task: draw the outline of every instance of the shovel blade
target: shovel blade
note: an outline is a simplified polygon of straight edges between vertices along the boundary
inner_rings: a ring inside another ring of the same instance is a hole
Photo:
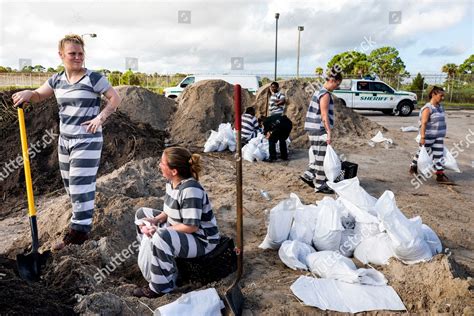
[[[25,280],[30,282],[34,282],[39,281],[41,273],[42,266],[46,264],[47,259],[48,259],[51,252],[47,251],[43,253],[31,252],[27,254],[21,254],[17,255],[17,266],[20,277]]]
[[[227,308],[228,306],[229,314],[239,316],[242,314],[242,310],[244,299],[244,298],[239,285],[235,285],[225,293],[225,297]]]

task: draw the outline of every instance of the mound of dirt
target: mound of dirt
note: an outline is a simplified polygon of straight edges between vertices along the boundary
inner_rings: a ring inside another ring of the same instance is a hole
[[[428,312],[430,314],[441,314],[468,315],[473,313],[474,309],[469,302],[472,302],[472,293],[469,289],[474,285],[471,279],[461,279],[466,277],[465,272],[456,263],[453,259],[446,255],[437,255],[429,262],[420,263],[413,265],[406,265],[397,260],[392,259],[388,265],[377,267],[388,279],[390,285],[397,291],[407,308],[408,312],[415,313],[422,311]]]
[[[175,101],[162,95],[156,94],[145,88],[133,86],[120,86],[115,88],[116,90],[123,100],[119,107],[119,111],[123,112],[129,116],[131,120],[137,123],[149,123],[154,129],[161,130],[165,130],[170,118],[176,109],[176,105]]]
[[[295,79],[290,80],[279,81],[280,88],[285,95],[287,100],[285,113],[293,123],[293,129],[290,138],[292,141],[292,147],[301,148],[309,147],[309,143],[307,135],[304,129],[304,123],[308,107],[315,88],[311,83]],[[335,96],[335,124],[332,137],[336,147],[350,146],[355,143],[364,143],[374,135],[377,130],[385,131],[384,127],[377,124],[348,108],[344,107],[340,101]],[[258,90],[255,105],[257,116],[266,115],[268,106],[268,99],[270,95],[270,84],[267,84]]]
[[[221,80],[205,80],[196,83],[185,89],[178,100],[177,110],[170,124],[169,131],[173,142],[179,143],[185,146],[195,146],[202,147],[206,141],[209,130],[216,130],[221,123],[233,122],[234,116],[233,85]],[[248,106],[252,105],[255,97],[246,90],[242,90],[241,96],[242,104],[242,111]]]
[[[49,193],[60,190],[63,186],[59,171],[57,149],[59,118],[57,112],[58,106],[54,97],[40,103],[25,107],[25,116],[28,139],[30,146],[30,161],[35,195]],[[126,114],[117,111],[104,123],[104,143],[98,175],[102,175],[111,172],[126,163],[134,159],[160,155],[163,148],[166,132],[154,129],[148,124],[132,122]],[[3,201],[0,211],[0,219],[26,205],[26,199],[17,198],[25,196],[25,186],[23,165],[17,162],[21,157],[21,150],[19,136],[19,128],[15,110],[11,110],[12,105],[11,96],[15,91],[2,92],[1,97],[5,107],[1,132],[2,141],[0,149],[0,168],[1,176],[0,197]]]

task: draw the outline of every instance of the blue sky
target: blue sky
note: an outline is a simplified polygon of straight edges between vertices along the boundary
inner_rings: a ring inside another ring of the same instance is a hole
[[[368,38],[374,44],[367,50],[383,46],[393,46],[397,48],[410,73],[439,73],[443,64],[452,63],[461,64],[474,50],[474,2],[468,0],[438,1],[423,0],[413,1],[403,0],[393,1],[377,0],[289,1],[272,0],[264,1],[119,1],[104,0],[88,1],[10,1],[0,0],[0,65],[18,68],[19,58],[31,59],[33,64],[56,67],[60,62],[57,53],[57,42],[66,33],[98,33],[96,38],[86,37],[87,66],[94,69],[101,68],[124,71],[126,57],[138,58],[138,71],[163,73],[241,73],[272,74],[274,65],[275,12],[279,12],[278,67],[280,74],[292,74],[296,72],[296,66],[298,25],[303,25],[305,29],[301,34],[301,50],[300,73],[313,73],[316,66],[325,67],[330,58],[335,54],[361,46]],[[231,70],[231,57],[243,57],[244,70]],[[400,24],[389,24],[390,11],[401,11]],[[179,23],[178,11],[190,11],[190,23]]]

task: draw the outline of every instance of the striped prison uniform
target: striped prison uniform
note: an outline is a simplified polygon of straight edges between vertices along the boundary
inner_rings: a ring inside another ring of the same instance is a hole
[[[320,90],[315,92],[312,97],[306,116],[304,128],[308,133],[310,144],[310,152],[308,169],[304,172],[303,177],[314,182],[316,191],[324,184],[327,180],[323,167],[323,163],[326,152],[327,144],[327,133],[323,124],[321,115],[320,102],[321,97],[328,93],[330,97],[328,115],[330,128],[332,129],[334,124],[334,104],[332,96],[327,89],[323,88]]]
[[[82,123],[95,118],[100,112],[100,96],[111,87],[106,78],[99,73],[86,70],[84,76],[75,83],[70,83],[64,71],[54,75],[47,81],[49,86],[53,89],[59,107],[60,129],[60,136],[58,142],[58,153],[61,176],[66,190],[71,199],[73,210],[71,221],[71,228],[78,231],[87,232],[91,230],[94,207],[96,184],[96,176],[99,165],[103,141],[101,126],[94,134],[86,132],[86,126],[81,126]]]
[[[244,143],[246,143],[251,139],[257,136],[259,125],[256,117],[251,115],[251,114],[244,113],[241,118],[241,138]]]
[[[285,95],[281,92],[275,92],[277,93],[272,93],[272,94],[269,99],[269,114],[270,116],[275,115],[282,115],[284,111],[285,107],[284,105],[277,106],[275,103],[278,101],[283,100],[285,100]]]
[[[193,177],[182,181],[173,189],[171,183],[166,183],[166,193],[164,201],[164,211],[167,215],[167,222],[161,225],[152,237],[153,257],[152,261],[150,289],[157,293],[169,293],[175,288],[178,273],[175,258],[192,258],[205,255],[212,251],[219,242],[219,234],[216,221],[207,194],[199,183]],[[170,227],[177,224],[182,224],[200,227],[196,232],[191,234],[178,232]],[[137,210],[135,219],[157,216],[161,211],[145,208],[141,208]],[[141,233],[138,231],[138,239],[141,240]]]
[[[424,145],[429,155],[433,155],[434,168],[438,173],[442,173],[444,171],[444,167],[441,162],[443,156],[444,146],[444,139],[446,135],[447,129],[445,117],[445,113],[444,109],[441,104],[438,107],[434,106],[430,103],[428,103],[421,108],[419,114],[420,122],[419,124],[421,129],[421,120],[422,114],[425,109],[428,109],[430,112],[429,120],[428,120],[425,132],[425,143]],[[412,165],[417,165],[417,161],[419,156],[420,149],[418,149],[412,161]]]

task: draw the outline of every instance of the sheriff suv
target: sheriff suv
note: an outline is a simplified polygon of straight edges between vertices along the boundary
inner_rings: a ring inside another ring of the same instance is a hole
[[[412,112],[417,103],[417,97],[415,93],[403,91],[397,91],[384,82],[377,80],[355,79],[345,79],[338,90],[334,90],[334,95],[341,99],[344,105],[349,108],[364,110],[370,110],[381,111],[386,114],[405,116],[409,116]]]

